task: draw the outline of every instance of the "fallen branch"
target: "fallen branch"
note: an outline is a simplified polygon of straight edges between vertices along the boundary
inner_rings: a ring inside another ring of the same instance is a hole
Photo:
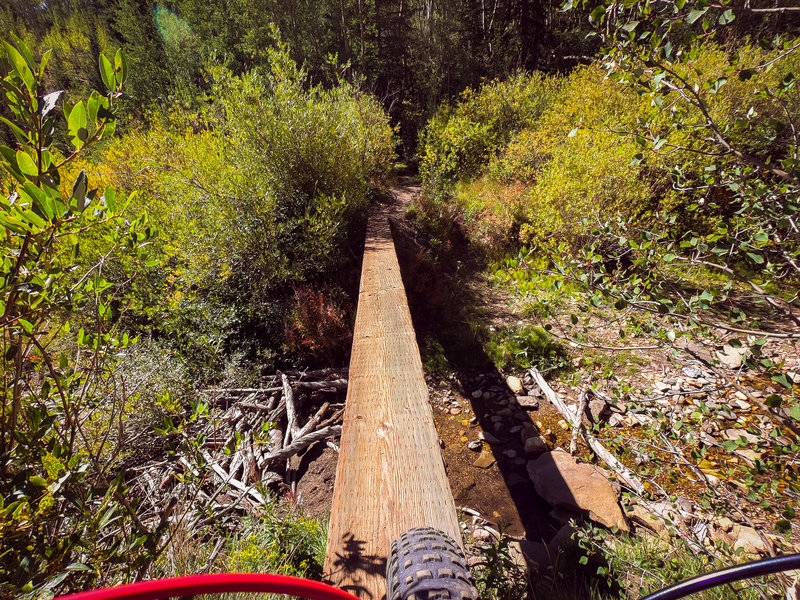
[[[292,443],[278,451],[271,453],[264,458],[267,464],[285,459],[299,452],[314,442],[319,441],[331,436],[339,435],[342,429],[341,425],[331,425],[308,434],[302,437],[295,439]]]
[[[584,388],[580,394],[576,415],[575,422],[573,426],[573,433],[570,444],[570,454],[574,456],[577,451],[577,446],[579,438],[583,429],[582,419],[587,407],[588,399],[588,393]]]
[[[644,494],[646,490],[642,482],[633,472],[624,465],[609,451],[603,445],[600,441],[588,432],[583,431],[582,435],[596,456],[608,465],[627,486],[640,495]],[[536,367],[531,367],[529,371],[532,377],[547,398],[573,427],[580,429],[580,420],[558,396],[546,381]]]

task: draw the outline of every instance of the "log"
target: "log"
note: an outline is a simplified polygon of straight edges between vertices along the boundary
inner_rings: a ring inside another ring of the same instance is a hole
[[[328,437],[341,434],[342,429],[341,425],[331,425],[300,437],[294,440],[287,446],[266,456],[265,460],[267,464],[285,459],[299,452],[314,442],[322,440]]]
[[[294,390],[306,390],[313,391],[327,389],[345,390],[348,386],[348,379],[339,379],[335,380],[314,382],[303,382],[299,383],[294,386]]]

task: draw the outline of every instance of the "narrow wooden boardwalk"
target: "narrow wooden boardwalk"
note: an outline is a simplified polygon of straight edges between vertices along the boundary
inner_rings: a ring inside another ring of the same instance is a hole
[[[333,584],[361,598],[379,600],[385,597],[385,563],[392,541],[409,528],[430,525],[461,541],[454,502],[444,468],[423,373],[422,365],[388,221],[390,207],[384,207],[372,214],[367,231],[349,377],[349,383],[334,493],[325,567],[326,578]]]

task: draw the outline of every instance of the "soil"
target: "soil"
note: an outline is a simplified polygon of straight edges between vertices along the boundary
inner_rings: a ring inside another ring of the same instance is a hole
[[[326,521],[330,515],[334,484],[339,452],[319,442],[308,450],[302,458],[299,471],[299,479],[296,487],[295,498],[296,504],[308,515]]]

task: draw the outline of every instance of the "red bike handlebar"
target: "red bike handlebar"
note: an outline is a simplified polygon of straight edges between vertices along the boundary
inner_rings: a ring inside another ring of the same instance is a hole
[[[224,573],[197,575],[145,581],[114,587],[76,593],[55,598],[54,600],[158,600],[179,596],[193,596],[203,594],[249,592],[283,594],[314,600],[359,600],[355,596],[332,586],[318,582],[289,576],[258,573]]]

